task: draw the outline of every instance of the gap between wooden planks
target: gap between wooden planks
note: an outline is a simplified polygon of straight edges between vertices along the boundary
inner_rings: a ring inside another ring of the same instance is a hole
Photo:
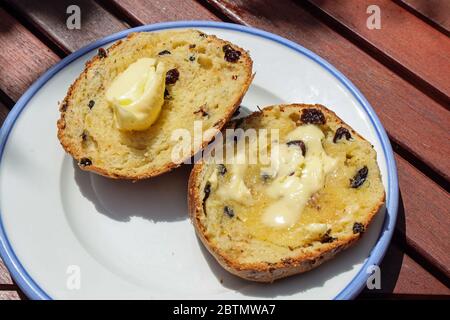
[[[29,84],[27,85],[25,84],[33,81],[31,80],[24,81],[19,81],[22,79],[16,79],[16,83],[22,84],[21,89],[22,90],[16,89],[16,95],[20,96],[20,95],[26,88]],[[32,49],[34,55],[40,56],[42,52],[44,52],[47,50],[44,45],[41,44],[41,46],[37,46],[40,48],[33,47]],[[168,9],[166,5],[165,10],[166,15],[170,17],[171,16],[170,11],[171,10],[178,10],[177,8],[173,7]],[[104,31],[101,27],[100,29],[105,33],[103,33],[99,31],[100,36],[109,34],[108,31],[108,26],[104,26]],[[79,40],[78,44],[80,45],[89,42],[88,40],[84,40],[81,38],[77,39]],[[25,37],[33,38],[33,36],[25,29],[20,31],[22,31],[22,33],[27,33],[29,34]],[[141,10],[140,13],[135,13],[135,15],[139,15],[140,16],[144,15],[145,17],[145,10],[143,14]],[[52,60],[51,56],[48,63],[50,65],[54,63]],[[26,64],[27,60],[26,59],[20,63],[24,63],[25,64],[24,69],[26,69]],[[37,76],[37,74],[33,74],[35,75],[30,78],[35,79]],[[410,168],[406,170],[412,170],[417,171],[415,168]],[[421,178],[422,180],[427,181],[429,181],[425,178]],[[110,17],[109,16],[108,21],[114,18]],[[200,10],[196,10],[197,13],[202,11]],[[46,28],[50,26],[48,26],[43,26],[43,28]],[[431,181],[430,184],[432,186],[434,185]],[[196,17],[196,19],[202,18],[200,17]],[[32,42],[34,47],[35,44],[37,44]],[[124,28],[127,26],[125,25],[122,27]],[[11,45],[10,41],[7,43]],[[412,224],[415,221],[411,221]],[[11,44],[14,46],[14,43]],[[14,57],[10,57],[11,59]],[[3,89],[3,87],[0,88]]]

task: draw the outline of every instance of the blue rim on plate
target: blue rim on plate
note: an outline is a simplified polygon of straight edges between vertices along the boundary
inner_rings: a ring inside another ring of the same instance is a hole
[[[0,163],[9,134],[21,112],[40,88],[57,73],[73,61],[91,51],[106,44],[127,36],[130,32],[149,31],[177,28],[197,28],[208,27],[232,30],[250,34],[274,41],[296,51],[316,62],[328,71],[345,86],[362,106],[368,115],[382,144],[388,172],[388,185],[386,205],[386,213],[381,233],[377,242],[373,248],[364,264],[352,280],[334,299],[354,299],[364,287],[369,275],[365,272],[369,266],[380,264],[389,245],[396,224],[398,201],[398,180],[396,166],[392,149],[387,135],[381,123],[370,104],[362,94],[345,76],[329,63],[311,51],[295,43],[280,36],[254,28],[229,23],[205,21],[178,21],[146,25],[121,31],[90,44],[71,54],[52,67],[34,83],[17,102],[7,117],[0,131]],[[48,300],[52,299],[29,275],[15,254],[7,237],[2,221],[0,211],[0,255],[17,284],[30,299]]]

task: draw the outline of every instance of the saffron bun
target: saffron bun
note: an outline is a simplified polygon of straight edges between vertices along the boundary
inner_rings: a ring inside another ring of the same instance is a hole
[[[190,216],[197,235],[222,267],[241,278],[261,282],[269,282],[313,269],[355,243],[362,235],[385,201],[385,193],[373,146],[323,105],[290,104],[270,106],[245,118],[241,123],[234,122],[229,126],[255,130],[261,136],[260,129],[277,129],[279,133],[278,140],[267,139],[269,148],[274,148],[275,143],[288,154],[274,171],[267,173],[267,168],[258,162],[251,164],[217,164],[207,158],[195,165],[190,176],[188,196]],[[239,142],[242,138],[225,140],[224,144]],[[308,178],[313,170],[319,182]],[[285,209],[287,215],[275,216]],[[244,148],[248,154],[251,143]]]
[[[252,80],[252,61],[247,51],[229,42],[196,30],[170,31],[133,33],[123,40],[117,42],[107,49],[100,49],[98,55],[88,62],[84,70],[70,87],[65,98],[60,105],[60,117],[57,123],[59,140],[64,149],[77,161],[81,169],[90,171],[112,178],[139,180],[159,175],[176,167],[184,160],[189,158],[206,145],[231,117],[233,113],[240,103]],[[167,82],[164,103],[157,119],[148,129],[140,131],[128,131],[118,130],[114,118],[114,113],[105,96],[106,92],[115,78],[131,64],[143,57],[156,59],[163,62],[167,69],[177,69],[178,73],[177,78]],[[203,130],[209,132],[179,161],[173,162],[172,151],[177,142],[171,139],[172,132],[177,129],[187,129],[192,135],[195,120],[203,120]]]

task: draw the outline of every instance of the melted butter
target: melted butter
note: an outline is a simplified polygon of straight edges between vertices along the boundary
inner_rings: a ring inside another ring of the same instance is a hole
[[[106,93],[106,98],[113,108],[117,127],[121,130],[146,130],[155,122],[159,115],[164,102],[165,78],[166,74],[165,65],[161,62],[157,63],[156,59],[146,58],[141,58],[132,64],[115,78]]]
[[[293,146],[287,146],[287,144],[280,144],[277,142],[272,142],[272,149],[273,153],[271,157],[271,165],[268,167],[261,168],[261,174],[266,174],[272,177],[283,176],[287,176],[292,173],[297,171],[304,161],[304,157],[303,156],[300,148]]]
[[[273,227],[291,227],[298,221],[303,210],[312,195],[321,189],[325,183],[325,177],[334,167],[337,161],[333,158],[327,155],[323,148],[321,140],[324,138],[324,134],[317,126],[311,125],[304,125],[298,127],[288,134],[288,141],[293,140],[302,140],[306,146],[306,153],[305,158],[297,156],[290,159],[290,168],[300,169],[292,175],[286,175],[286,172],[279,171],[275,179],[265,191],[266,195],[274,200],[269,206],[264,209],[262,216],[262,221],[267,225]],[[296,147],[292,146],[287,148],[279,148],[280,159],[290,158],[287,149]]]
[[[218,194],[221,198],[229,200],[233,200],[239,203],[245,203],[251,201],[252,196],[250,191],[244,181],[244,176],[246,172],[247,166],[245,156],[245,148],[238,149],[231,165],[227,165],[228,170],[231,175],[228,182],[229,183],[221,184],[218,190]],[[215,174],[217,177],[217,172]]]
[[[219,195],[217,190],[227,184],[233,174],[232,165],[225,163],[228,172],[223,176],[217,173],[216,168],[211,168],[212,175],[207,179],[218,187],[212,191],[208,201],[208,215],[215,227],[220,220],[224,234],[241,233],[244,227],[250,238],[258,240],[266,241],[292,250],[309,244],[314,241],[320,241],[321,237],[331,228],[334,236],[338,232],[351,230],[354,221],[358,221],[360,212],[364,212],[365,208],[375,205],[378,197],[368,197],[369,192],[383,192],[381,183],[377,191],[361,189],[357,193],[353,188],[348,188],[349,180],[362,165],[367,164],[365,160],[357,160],[367,158],[367,151],[359,146],[362,142],[354,141],[350,144],[340,144],[339,147],[329,139],[322,138],[322,148],[328,157],[331,156],[332,161],[325,161],[322,167],[326,173],[324,186],[310,197],[303,209],[299,210],[297,214],[298,218],[294,225],[287,227],[274,227],[263,222],[262,215],[271,204],[280,200],[283,195],[275,196],[268,196],[267,191],[275,180],[282,182],[282,176],[289,177],[288,170],[281,170],[283,161],[280,156],[280,166],[273,165],[273,169],[267,164],[247,165],[244,174],[240,175],[246,188],[250,190],[251,196],[248,201],[243,195],[237,198],[244,199],[238,202],[223,198]],[[305,156],[302,161],[299,149],[291,146],[285,150],[291,155],[285,157],[287,161],[294,159],[298,166],[291,166],[296,169],[294,177],[301,178],[308,152],[312,150],[310,144],[305,142],[307,149]],[[287,125],[280,129],[281,133],[280,148],[288,141],[297,139],[295,132],[296,127]],[[233,219],[224,216],[224,205],[231,206],[235,214]],[[354,162],[346,163],[348,153],[353,155]],[[260,174],[269,172],[274,175],[270,178],[263,178]],[[271,149],[277,141],[271,140]],[[281,151],[282,155],[286,153]]]

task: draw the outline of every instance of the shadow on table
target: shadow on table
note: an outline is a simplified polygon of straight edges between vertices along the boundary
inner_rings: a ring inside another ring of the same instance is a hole
[[[366,288],[361,294],[365,297],[370,297],[371,295],[382,294],[388,294],[393,293],[399,277],[402,266],[405,253],[399,245],[406,243],[406,231],[405,212],[401,192],[399,192],[399,202],[396,226],[396,231],[393,237],[393,240],[380,266],[381,276],[381,289],[374,289],[370,290]]]

